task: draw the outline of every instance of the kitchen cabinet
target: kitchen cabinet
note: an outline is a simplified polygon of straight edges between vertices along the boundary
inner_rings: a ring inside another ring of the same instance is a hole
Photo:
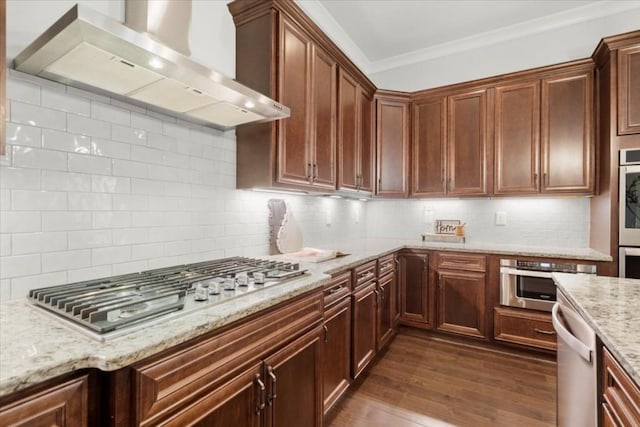
[[[321,353],[323,298],[319,290],[272,308],[265,313],[219,333],[184,344],[118,372],[125,376],[130,375],[132,409],[125,404],[115,410],[116,424],[128,424],[123,419],[130,419],[134,425],[183,425],[197,422],[206,425],[226,425],[224,421],[237,415],[239,425],[272,425],[289,420],[288,413],[298,416],[307,425],[320,425],[322,414]],[[120,384],[109,391],[114,395],[124,394],[127,387]]]
[[[378,294],[376,279],[376,260],[354,269],[354,290],[352,296],[352,354],[351,371],[353,379],[357,378],[368,364],[374,357],[376,353]]]
[[[480,338],[486,338],[485,311],[485,292],[486,282],[485,271],[486,259],[484,255],[450,253],[439,252],[437,260],[436,285],[437,289],[437,319],[436,329],[439,331]]]
[[[71,427],[91,425],[89,409],[90,401],[89,393],[90,387],[90,380],[88,374],[57,382],[28,394],[23,399],[0,405],[0,425],[7,426],[22,426],[26,427],[37,426],[67,426]]]
[[[373,103],[372,98],[355,79],[343,69],[339,69],[338,98],[338,147],[339,171],[338,190],[356,190],[368,192],[372,192],[373,174]]]
[[[447,101],[445,95],[432,98],[422,99],[412,102],[412,111],[413,131],[412,136],[411,197],[427,197],[442,196],[446,194],[446,145],[447,141],[446,134]]]
[[[553,327],[550,313],[531,310],[527,310],[498,307],[494,307],[494,339],[497,341],[522,345],[547,350],[555,351],[557,347],[556,338],[556,333]]]
[[[591,194],[594,189],[594,160],[593,111],[593,71],[590,66],[587,71],[579,70],[548,77],[541,80],[541,160],[542,175],[541,191],[548,194],[577,193]]]
[[[402,324],[428,329],[432,329],[432,316],[434,304],[432,292],[429,286],[429,258],[428,253],[422,252],[409,252],[403,251],[398,255],[399,267],[399,278],[400,298],[401,300],[399,317]]]
[[[6,109],[6,79],[7,75],[6,52],[6,0],[0,0],[0,155],[4,155],[6,148],[6,127],[5,123],[7,114]]]
[[[377,181],[375,193],[377,196],[390,197],[407,197],[408,193],[409,126],[409,95],[405,93],[386,91],[378,91],[375,96],[376,102],[376,146],[377,152],[376,177]]]
[[[325,288],[325,311],[323,328],[324,332],[322,350],[323,401],[325,414],[332,407],[348,387],[350,383],[351,365],[351,317],[352,313],[350,292],[351,286],[351,270],[334,278]]]
[[[601,410],[604,425],[616,426],[620,427],[627,426],[636,426],[640,425],[640,388],[629,377],[623,370],[607,348],[603,346],[602,351],[602,383]]]
[[[538,79],[531,81],[498,85],[495,89],[495,194],[531,194],[539,191],[540,161],[540,83]]]
[[[487,89],[472,89],[448,97],[447,124],[447,179],[446,184],[447,194],[454,196],[480,196],[488,194],[487,177],[488,132],[487,125],[488,112]]]
[[[389,343],[395,332],[396,302],[396,277],[394,272],[385,275],[378,280],[378,302],[377,325],[376,330],[377,334],[376,339],[377,344],[376,347],[379,350]]]
[[[640,134],[640,45],[636,44],[618,49],[618,135],[636,134]]]
[[[295,3],[270,0],[254,1],[234,1],[227,4],[236,25],[236,80],[288,106],[291,111],[290,117],[276,122],[250,124],[236,127],[237,165],[236,188],[274,188],[326,193],[334,192],[343,180],[345,189],[371,191],[373,149],[365,143],[357,147],[361,141],[373,141],[371,96],[376,88],[366,77],[302,11]],[[357,169],[343,168],[342,173],[355,175],[340,177],[338,139],[344,140],[348,165],[355,164]]]

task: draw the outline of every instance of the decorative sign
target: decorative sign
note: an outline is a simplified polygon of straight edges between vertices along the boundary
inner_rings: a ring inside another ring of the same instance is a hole
[[[460,220],[436,220],[435,223],[434,230],[436,234],[450,235],[454,235],[456,230],[456,226],[460,225]]]

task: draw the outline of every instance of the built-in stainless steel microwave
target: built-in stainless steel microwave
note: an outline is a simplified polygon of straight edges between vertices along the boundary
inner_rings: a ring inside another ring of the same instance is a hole
[[[620,151],[619,188],[619,277],[640,278],[640,149],[626,149]]]

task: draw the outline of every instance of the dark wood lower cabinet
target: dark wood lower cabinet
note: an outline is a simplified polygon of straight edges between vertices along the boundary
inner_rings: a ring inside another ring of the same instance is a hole
[[[485,338],[485,273],[441,270],[437,274],[437,330],[447,332],[481,338]]]
[[[550,313],[541,312],[533,310],[529,310],[499,307],[494,307],[494,340],[550,350],[556,350],[557,346],[556,337],[556,333],[553,327]]]
[[[381,349],[390,341],[394,334],[395,318],[396,292],[396,281],[395,272],[381,277],[378,282],[379,302],[378,306],[377,339],[377,349]]]
[[[353,302],[352,345],[352,378],[357,378],[371,360],[372,360],[376,353],[376,339],[377,305],[378,292],[376,282],[372,280],[369,284],[363,285],[361,289],[355,291],[352,296]]]
[[[322,355],[323,365],[323,396],[325,413],[329,410],[350,384],[351,338],[351,297],[346,297],[325,311],[324,334]]]
[[[428,255],[425,253],[402,253],[398,256],[399,264],[399,285],[401,298],[399,315],[401,323],[422,328],[431,328],[431,309],[432,303],[429,290],[428,277]]]
[[[78,427],[90,425],[89,414],[89,375],[85,375],[45,388],[34,394],[29,395],[22,399],[0,407],[0,426],[44,427],[59,426]]]

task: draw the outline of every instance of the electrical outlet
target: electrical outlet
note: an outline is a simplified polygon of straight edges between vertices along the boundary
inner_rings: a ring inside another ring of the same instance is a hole
[[[495,224],[498,226],[506,226],[507,224],[507,215],[506,211],[496,211],[495,216]]]

